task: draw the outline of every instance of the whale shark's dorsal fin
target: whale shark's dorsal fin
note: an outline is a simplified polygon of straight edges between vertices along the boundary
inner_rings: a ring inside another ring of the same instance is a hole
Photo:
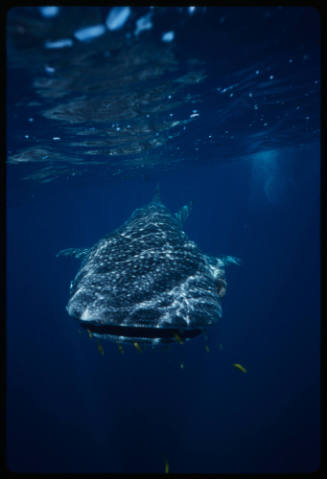
[[[188,204],[183,206],[180,210],[175,213],[175,217],[183,224],[189,216],[191,212],[192,206],[192,202],[191,200]]]
[[[152,202],[161,202],[160,194],[160,190],[159,185],[158,183],[156,186],[154,195],[152,199]]]
[[[90,249],[91,248],[83,248],[85,249],[79,248],[67,248],[69,249],[60,250],[56,255],[56,257],[65,256],[71,256],[77,259],[80,259],[85,257],[89,253]]]

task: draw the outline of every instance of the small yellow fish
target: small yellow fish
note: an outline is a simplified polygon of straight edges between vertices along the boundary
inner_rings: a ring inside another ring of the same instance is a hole
[[[223,349],[223,345],[220,343],[218,346],[220,351],[224,350]]]
[[[179,335],[178,333],[174,333],[174,336],[177,341],[179,344],[183,344],[183,340],[182,339]]]
[[[209,346],[207,345],[205,345],[205,350],[208,352],[210,352]]]
[[[118,348],[121,354],[124,354],[124,351],[122,345],[119,343],[117,343]]]
[[[99,351],[101,355],[104,355],[104,351],[101,344],[98,342],[98,346],[97,346]]]
[[[79,329],[78,330],[79,335],[82,335],[82,331],[83,330]]]
[[[234,363],[233,366],[240,370],[241,372],[246,373],[247,373],[247,369],[245,367],[238,363]]]
[[[182,361],[180,364],[180,368],[183,369],[184,368],[184,364]]]
[[[137,343],[139,342],[133,342],[133,344],[135,348],[138,352],[142,352],[142,350],[139,344]]]
[[[92,332],[88,329],[87,328],[88,334],[90,339],[93,337]]]
[[[168,460],[166,460],[165,465],[165,473],[169,473],[169,465]]]

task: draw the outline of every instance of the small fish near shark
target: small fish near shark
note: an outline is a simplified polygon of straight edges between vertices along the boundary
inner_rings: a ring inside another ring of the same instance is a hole
[[[68,314],[79,321],[81,325],[99,339],[107,338],[119,343],[128,342],[176,342],[176,337],[183,341],[202,333],[211,325],[215,324],[222,315],[221,300],[226,291],[225,266],[229,264],[239,264],[239,260],[233,256],[214,257],[203,254],[195,243],[189,239],[183,229],[183,223],[190,214],[191,204],[184,206],[173,215],[162,202],[158,191],[150,203],[134,211],[125,223],[103,238],[90,248],[84,249],[71,248],[60,251],[56,256],[72,256],[82,260],[79,270],[70,287],[70,298],[66,307]]]

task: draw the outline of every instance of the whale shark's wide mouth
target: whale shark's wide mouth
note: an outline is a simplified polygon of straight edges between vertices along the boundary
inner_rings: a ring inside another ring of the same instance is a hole
[[[162,342],[182,342],[203,333],[203,329],[192,329],[162,328],[140,327],[123,326],[111,325],[106,325],[83,321],[84,322],[80,322],[81,327],[88,330],[89,332],[94,333],[98,336],[108,337],[108,338],[113,339],[117,336],[117,341],[126,340],[124,341],[139,340]]]

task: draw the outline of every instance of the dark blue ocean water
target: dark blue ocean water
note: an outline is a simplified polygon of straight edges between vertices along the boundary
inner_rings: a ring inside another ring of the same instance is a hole
[[[148,8],[134,8],[126,24],[117,31],[80,43],[72,34],[82,26],[104,24],[109,9],[69,11],[62,8],[54,18],[46,18],[35,8],[15,9],[7,16],[7,206],[6,449],[7,467],[15,472],[163,473],[167,462],[171,473],[300,473],[316,471],[320,463],[320,206],[319,85],[320,81],[319,14],[310,8],[198,8],[192,13],[185,8],[154,9],[151,28],[135,35],[136,19],[148,15]],[[162,200],[173,212],[192,200],[193,209],[185,224],[185,231],[207,255],[237,255],[242,264],[226,267],[227,293],[222,302],[223,316],[216,326],[187,343],[155,348],[142,346],[142,352],[127,344],[122,355],[115,343],[103,341],[104,356],[99,353],[96,342],[64,310],[69,297],[69,285],[79,267],[77,259],[56,257],[57,251],[71,247],[87,247],[121,224],[137,208],[150,201],[158,184]],[[74,45],[54,51],[44,49],[44,41],[74,37]],[[118,123],[105,115],[99,99],[110,93]],[[179,100],[161,116],[156,106],[167,105],[169,93]],[[132,53],[137,68],[120,56],[140,43],[141,48]],[[137,139],[134,150],[128,150],[132,141],[125,131],[126,121]],[[170,117],[180,121],[178,134],[173,134],[175,126],[164,126]],[[197,81],[175,80],[196,70]],[[174,30],[173,42],[162,42],[161,34]],[[103,51],[117,62],[103,68]],[[158,115],[145,133],[143,119]],[[158,131],[163,144],[154,147],[152,141]],[[154,69],[155,62],[166,54],[166,47],[171,54]],[[150,100],[143,94],[152,88],[156,89]],[[235,362],[245,366],[246,374],[233,366]],[[107,86],[118,70],[118,81]],[[109,136],[110,128],[123,137]],[[87,135],[95,131],[97,144]],[[85,144],[74,145],[81,137]],[[58,26],[49,33],[53,21]]]

